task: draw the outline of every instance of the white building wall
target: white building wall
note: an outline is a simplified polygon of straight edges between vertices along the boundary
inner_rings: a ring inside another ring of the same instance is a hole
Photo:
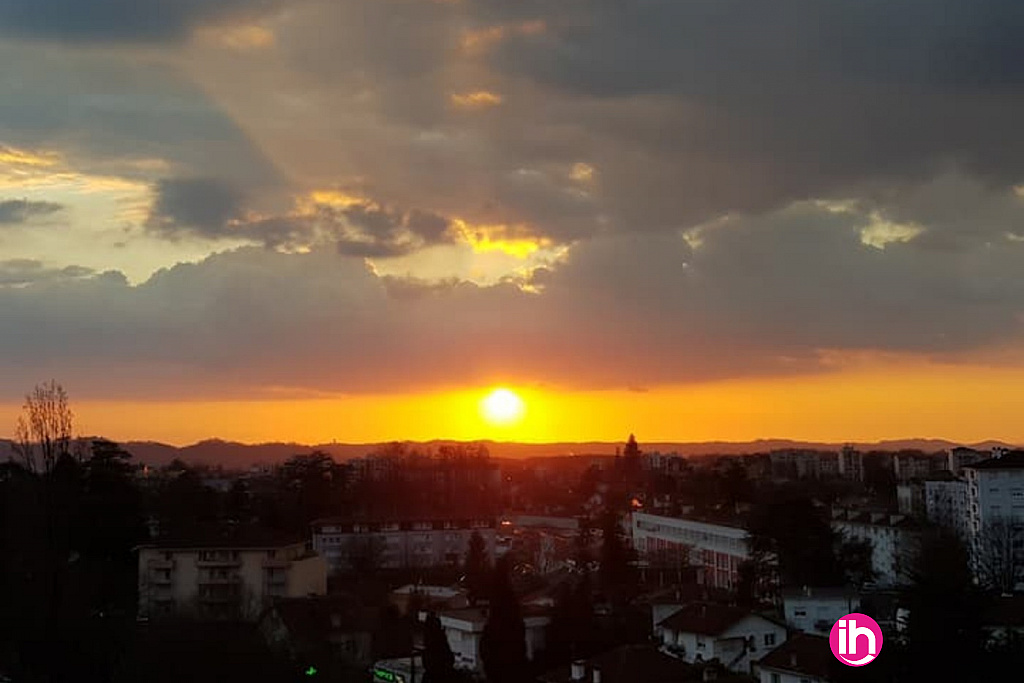
[[[719,588],[732,589],[737,585],[739,565],[750,557],[746,529],[680,518],[633,512],[630,521],[630,532],[633,545],[642,560],[654,553],[678,546],[689,547],[690,564],[703,569],[702,578],[705,584]]]

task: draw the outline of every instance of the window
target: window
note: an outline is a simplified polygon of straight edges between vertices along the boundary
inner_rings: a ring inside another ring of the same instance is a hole
[[[781,679],[780,674],[776,673],[772,673],[771,676],[771,683],[781,683]]]
[[[771,647],[775,645],[776,641],[776,635],[773,633],[765,633],[764,636],[764,645],[767,647]]]
[[[794,611],[794,617],[806,617],[807,615],[806,609],[798,609]]]

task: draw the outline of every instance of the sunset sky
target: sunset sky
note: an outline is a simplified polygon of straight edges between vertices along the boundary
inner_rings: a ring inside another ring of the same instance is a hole
[[[209,437],[316,442],[446,438],[525,440],[727,440],[773,437],[837,441],[916,437],[1024,440],[1024,3],[1007,0],[559,0],[0,0],[0,436],[11,435],[22,397],[35,384],[55,377],[69,390],[83,433],[181,444]],[[480,402],[498,386],[523,400],[522,416],[507,422],[489,419]]]

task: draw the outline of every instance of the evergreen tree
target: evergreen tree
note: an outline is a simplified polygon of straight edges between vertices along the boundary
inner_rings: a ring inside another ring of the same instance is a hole
[[[634,586],[636,580],[634,568],[632,564],[632,553],[624,540],[617,513],[608,510],[602,517],[601,526],[603,537],[600,555],[600,577],[602,590],[610,597],[614,598],[625,597]]]
[[[489,579],[489,561],[485,542],[482,536],[477,530],[471,536],[464,564],[465,579],[471,604],[475,604],[477,600],[481,598],[488,588],[487,584]]]
[[[489,594],[489,614],[480,640],[480,652],[486,677],[490,683],[521,683],[527,679],[527,669],[525,627],[518,599],[511,584],[507,559],[503,558],[496,564]]]
[[[454,658],[439,618],[435,613],[430,613],[426,621],[424,629],[424,649],[423,658],[424,674],[423,683],[450,683],[455,679]]]

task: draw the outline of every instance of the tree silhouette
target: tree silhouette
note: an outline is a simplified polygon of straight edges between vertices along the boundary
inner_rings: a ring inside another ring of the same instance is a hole
[[[37,450],[42,459],[44,472],[50,472],[62,455],[71,455],[71,450],[74,421],[65,388],[54,380],[35,386],[25,398],[22,414],[18,419],[15,430],[16,437],[14,446],[16,453],[29,471],[35,472],[37,467]]]
[[[489,614],[481,637],[480,650],[485,676],[490,683],[520,683],[526,679],[527,671],[525,626],[518,601],[511,584],[507,559],[503,557],[496,565],[489,594]]]
[[[455,678],[454,657],[438,616],[433,612],[428,615],[424,627],[424,647],[423,658],[424,674],[423,683],[451,683]]]
[[[469,601],[473,604],[486,592],[489,578],[489,561],[485,541],[479,531],[474,531],[471,535],[464,563],[464,569]]]
[[[611,597],[621,597],[627,595],[636,582],[635,569],[632,562],[632,553],[626,544],[619,522],[619,516],[613,511],[609,510],[602,515],[601,524],[603,538],[600,553],[600,563],[599,574],[601,582],[601,588]]]

